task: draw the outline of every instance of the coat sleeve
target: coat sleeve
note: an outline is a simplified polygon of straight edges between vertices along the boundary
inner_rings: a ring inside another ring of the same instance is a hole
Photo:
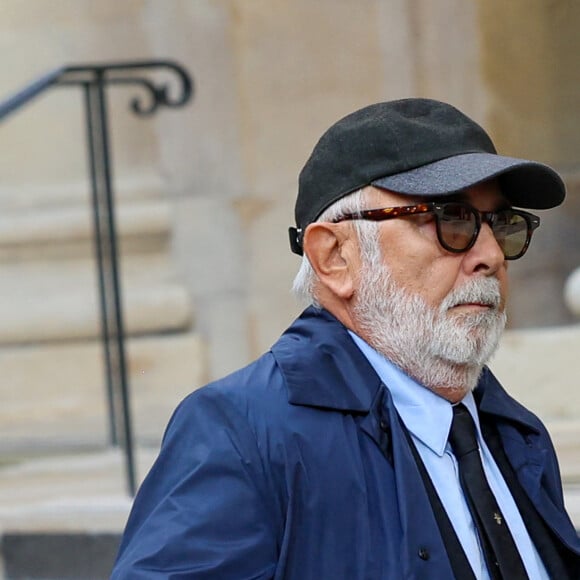
[[[243,413],[225,396],[208,387],[194,393],[179,406],[169,423],[159,456],[138,492],[125,530],[111,580],[163,579],[167,580],[190,579],[265,579],[274,577],[278,550],[277,539],[280,524],[269,479],[265,472],[256,439]]]

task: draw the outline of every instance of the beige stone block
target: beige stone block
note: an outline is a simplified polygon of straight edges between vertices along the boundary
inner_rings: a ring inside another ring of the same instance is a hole
[[[291,289],[293,278],[300,265],[301,258],[290,252],[288,241],[287,227],[294,222],[292,204],[288,202],[291,196],[287,195],[285,200],[265,205],[255,218],[250,233],[251,266],[249,310],[250,311],[252,348],[253,356],[257,356],[268,349],[299,312],[301,308],[291,293]],[[269,243],[263,242],[270,239]]]
[[[478,41],[479,26],[476,2],[466,2],[462,0],[442,0],[435,2],[428,0],[418,0],[414,2],[405,2],[408,12],[406,20],[399,20],[399,24],[412,38],[407,51],[398,54],[401,63],[406,66],[410,63],[415,73],[415,84],[413,94],[408,96],[421,96],[450,102],[480,122],[484,123],[486,96],[480,65],[481,55]]]
[[[95,6],[85,0],[38,1],[30,4],[7,0],[0,5],[0,47],[3,53],[12,55],[0,80],[0,99],[15,92],[43,74],[63,65],[148,58],[152,56],[144,30],[142,16],[143,2],[132,0],[120,3],[107,0]],[[38,98],[5,122],[0,133],[0,172],[4,182],[13,184],[57,182],[63,179],[80,179],[86,176],[85,122],[83,115],[83,94],[81,88],[53,89]],[[121,172],[127,168],[147,168],[155,162],[156,142],[153,124],[130,113],[128,108],[131,98],[141,92],[132,88],[114,86],[108,90],[112,149],[116,168]]]
[[[491,362],[490,367],[510,394],[538,415],[546,424],[551,435],[558,454],[563,479],[566,484],[580,484],[580,397],[578,393],[578,377],[580,373],[580,324],[576,326],[506,331],[501,346]],[[577,492],[573,497],[574,513],[577,517],[580,513],[580,497]]]
[[[3,281],[0,291],[0,343],[9,344],[97,337],[100,333],[100,314],[94,261],[89,260],[65,260],[41,262],[19,262],[1,265]],[[192,320],[191,304],[186,289],[173,278],[166,257],[162,255],[132,256],[121,261],[123,306],[126,329],[129,334],[144,334],[152,332],[183,330],[190,327]]]
[[[195,0],[172,0],[172,2],[146,2],[143,6],[143,20],[151,48],[158,55],[170,55],[187,66],[195,81],[195,94],[190,107],[172,113],[160,111],[155,120],[157,130],[159,165],[172,193],[185,197],[206,197],[211,200],[224,200],[246,191],[244,169],[241,164],[240,121],[240,77],[236,68],[236,48],[233,42],[233,31],[236,25],[235,1]]]
[[[580,324],[566,327],[558,327],[507,331],[497,352],[491,362],[490,367],[508,391],[545,420],[580,421],[580,397],[578,393],[578,377],[580,373]]]
[[[88,173],[79,179],[73,179],[63,176],[55,182],[46,180],[39,183],[31,183],[22,178],[17,184],[9,183],[3,180],[0,184],[0,207],[1,213],[10,213],[18,211],[24,211],[33,212],[51,210],[57,211],[61,208],[75,207],[84,209],[90,213],[91,207],[90,181]],[[115,175],[113,188],[117,210],[126,203],[128,207],[141,202],[154,201],[159,202],[161,193],[167,190],[167,183],[159,174],[156,167],[152,166],[148,168],[135,171],[125,171],[119,175]]]
[[[94,230],[92,207],[88,204],[84,207],[76,205],[39,208],[32,210],[22,210],[4,211],[0,213],[0,261],[59,259],[75,257],[93,257],[95,253]],[[171,207],[167,201],[155,200],[140,200],[132,203],[123,203],[116,208],[115,217],[120,247],[124,253],[142,253],[154,251],[167,247],[171,224]]]
[[[264,198],[274,198],[295,183],[298,172],[322,132],[338,118],[365,104],[380,100],[384,86],[382,52],[378,33],[378,0],[360,0],[355,6],[350,2],[296,0],[290,3],[280,0],[245,0],[233,3],[236,20],[232,29],[239,91],[240,135],[247,191]]]
[[[195,308],[195,318],[196,330],[206,338],[210,347],[208,357],[211,378],[217,378],[248,363],[250,359],[247,313],[248,248],[242,235],[239,217],[232,209],[232,201],[227,199],[201,196],[176,200],[173,253],[180,276],[189,287]]]
[[[15,464],[0,470],[0,533],[5,531],[40,532],[52,533],[59,532],[77,532],[81,533],[102,532],[120,533],[124,527],[132,502],[126,490],[124,458],[119,450],[113,449],[98,453],[48,457]],[[136,470],[140,481],[150,468],[155,456],[155,449],[138,449],[136,455]]]
[[[577,113],[580,96],[580,68],[577,56],[580,49],[578,26],[580,19],[580,4],[576,2],[537,0],[512,0],[508,4],[500,0],[485,0],[477,3],[480,16],[480,33],[482,69],[488,93],[489,124],[498,148],[506,154],[523,157],[535,158],[560,167],[578,168],[577,152],[580,146],[580,121]]]
[[[0,398],[3,402],[0,411],[0,445],[5,451],[23,449],[29,453],[40,452],[47,449],[68,449],[84,445],[101,445],[107,442],[109,425],[105,384],[102,347],[99,342],[91,341],[7,348],[0,349],[0,367],[3,371],[0,386]],[[135,433],[138,440],[158,444],[169,417],[182,398],[206,381],[206,357],[203,342],[193,333],[130,339],[126,343],[130,396]]]
[[[210,380],[220,378],[246,365],[253,358],[251,332],[248,327],[245,299],[234,293],[216,293],[215,297],[207,297],[203,300],[196,301],[196,313],[203,313],[203,321],[205,328],[203,336],[212,347],[208,350],[207,361]],[[197,314],[196,320],[200,320],[200,314]]]

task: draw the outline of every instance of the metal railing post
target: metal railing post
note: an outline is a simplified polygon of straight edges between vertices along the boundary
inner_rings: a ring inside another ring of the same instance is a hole
[[[153,115],[159,107],[178,108],[188,103],[193,93],[192,81],[186,70],[175,62],[167,60],[154,60],[68,66],[56,69],[34,81],[22,90],[0,103],[0,122],[50,88],[57,86],[79,86],[84,90],[88,156],[91,189],[101,322],[101,334],[105,364],[110,440],[114,446],[121,440],[125,455],[128,492],[133,496],[136,488],[129,386],[128,384],[119,259],[109,138],[106,93],[105,89],[110,85],[130,85],[141,88],[149,97],[145,102],[138,98],[131,100],[131,110],[141,117]],[[172,98],[167,84],[160,84],[142,74],[150,71],[164,71],[175,76],[179,83],[179,92]]]
[[[128,490],[130,494],[134,495],[136,488],[132,430],[125,347],[125,337],[121,293],[121,283],[119,271],[119,258],[114,200],[112,184],[112,169],[111,165],[106,96],[104,89],[104,74],[99,71],[96,75],[96,85],[95,92],[99,115],[99,131],[101,150],[100,158],[102,186],[99,190],[101,201],[106,208],[104,224],[107,232],[106,257],[108,292],[107,296],[112,302],[112,308],[107,307],[107,312],[111,314],[112,341],[116,374],[119,383],[116,392],[121,400],[121,405],[113,405],[116,416],[117,432],[121,432],[123,440],[123,448],[125,452]]]
[[[97,271],[99,303],[100,307],[100,330],[104,357],[107,406],[109,421],[109,439],[111,444],[115,446],[119,445],[115,404],[115,390],[113,374],[112,357],[110,344],[109,317],[107,310],[107,288],[105,270],[105,258],[103,248],[106,242],[103,238],[102,213],[100,206],[99,184],[97,179],[99,162],[97,156],[98,147],[97,134],[94,118],[96,114],[94,101],[94,85],[87,83],[84,85],[85,101],[86,131],[91,190],[91,199],[93,210],[93,225]]]

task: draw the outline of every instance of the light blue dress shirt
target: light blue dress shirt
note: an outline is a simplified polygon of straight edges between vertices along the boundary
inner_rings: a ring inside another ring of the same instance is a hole
[[[460,486],[457,462],[447,441],[452,421],[452,406],[449,402],[410,378],[400,369],[381,355],[355,334],[349,331],[355,343],[366,357],[390,392],[396,409],[411,437],[422,459],[476,576],[479,580],[489,580],[489,575],[472,518]],[[482,436],[474,398],[471,392],[462,400],[475,421],[482,460],[486,476],[518,548],[528,574],[531,580],[549,580],[549,576],[537,551],[531,540],[512,496]]]

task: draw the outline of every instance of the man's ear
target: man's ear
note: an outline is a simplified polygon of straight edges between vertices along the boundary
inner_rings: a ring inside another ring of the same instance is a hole
[[[352,230],[344,224],[336,224],[325,222],[316,222],[309,225],[305,231],[303,243],[304,251],[321,284],[336,297],[343,299],[349,299],[354,293],[354,277],[356,264],[354,260],[357,250],[356,244],[354,244]]]

